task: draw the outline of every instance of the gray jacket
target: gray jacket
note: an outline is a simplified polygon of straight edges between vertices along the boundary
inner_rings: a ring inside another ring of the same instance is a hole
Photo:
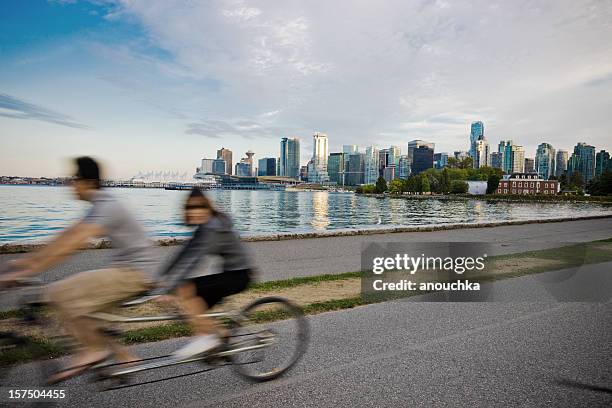
[[[164,268],[160,274],[159,281],[166,290],[171,291],[183,280],[192,276],[206,257],[212,255],[221,259],[221,272],[251,269],[247,252],[244,244],[234,230],[231,219],[223,214],[215,214],[205,223],[198,226],[192,237]]]

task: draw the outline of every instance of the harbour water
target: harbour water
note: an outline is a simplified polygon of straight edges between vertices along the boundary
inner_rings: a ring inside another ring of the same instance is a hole
[[[485,222],[612,214],[612,207],[594,203],[526,203],[488,202],[480,199],[466,200],[438,200],[434,199],[412,200],[366,197],[348,193],[272,191],[212,190],[208,192],[221,210],[232,213],[237,229],[244,235],[257,235],[269,233],[320,231],[336,229]],[[0,190],[0,243],[26,243],[43,242],[87,212],[88,204],[75,200],[69,187],[34,186],[11,186],[1,185]],[[129,206],[153,238],[181,237],[189,235],[190,230],[182,224],[182,206],[187,192],[156,189],[113,188],[109,190]]]

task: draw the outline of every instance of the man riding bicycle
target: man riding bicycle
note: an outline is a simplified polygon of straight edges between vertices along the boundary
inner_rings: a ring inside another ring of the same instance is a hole
[[[155,264],[151,255],[151,245],[144,230],[134,217],[118,200],[101,188],[99,167],[95,160],[89,157],[80,157],[75,160],[77,169],[72,185],[79,200],[89,201],[93,205],[84,218],[63,232],[39,251],[12,263],[14,271],[0,276],[0,288],[41,272],[60,262],[93,238],[108,237],[116,250],[111,266],[104,269],[81,272],[49,285],[43,293],[43,299],[56,309],[65,329],[80,343],[81,349],[73,358],[71,364],[48,379],[51,384],[73,377],[114,354],[119,361],[129,361],[133,359],[124,347],[119,346],[103,333],[98,322],[87,316],[93,313],[103,311],[152,288],[155,282],[154,274]]]

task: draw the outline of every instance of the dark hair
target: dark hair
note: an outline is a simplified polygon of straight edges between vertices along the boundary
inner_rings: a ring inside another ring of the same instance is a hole
[[[87,156],[83,156],[75,159],[77,167],[76,178],[84,180],[95,181],[96,188],[100,188],[100,169],[98,163],[92,158]]]
[[[224,216],[226,215],[216,209],[213,203],[204,193],[201,188],[197,187],[193,187],[190,192],[185,204],[186,207],[189,207],[188,202],[193,199],[201,200],[203,204],[192,206],[198,208],[205,208],[210,210],[214,216]]]

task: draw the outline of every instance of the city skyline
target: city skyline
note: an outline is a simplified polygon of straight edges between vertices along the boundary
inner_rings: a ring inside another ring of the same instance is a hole
[[[450,3],[441,1],[387,3],[379,8],[345,1],[328,4],[224,1],[186,5],[171,1],[82,1],[3,2],[0,6],[0,140],[2,144],[1,175],[60,176],[71,173],[69,157],[87,154],[101,158],[109,178],[129,178],[141,171],[193,172],[194,163],[225,145],[235,152],[255,151],[258,157],[277,157],[279,138],[299,136],[305,142],[317,130],[330,136],[329,152],[335,152],[347,144],[406,147],[408,140],[428,140],[441,152],[470,149],[466,142],[471,122],[483,120],[491,153],[499,140],[515,140],[533,158],[539,142],[570,151],[581,141],[605,150],[612,131],[612,117],[606,113],[612,101],[612,47],[600,38],[612,37],[612,4],[601,2],[556,2],[552,4],[490,4],[486,2]],[[312,156],[312,144],[303,145],[300,166]]]

